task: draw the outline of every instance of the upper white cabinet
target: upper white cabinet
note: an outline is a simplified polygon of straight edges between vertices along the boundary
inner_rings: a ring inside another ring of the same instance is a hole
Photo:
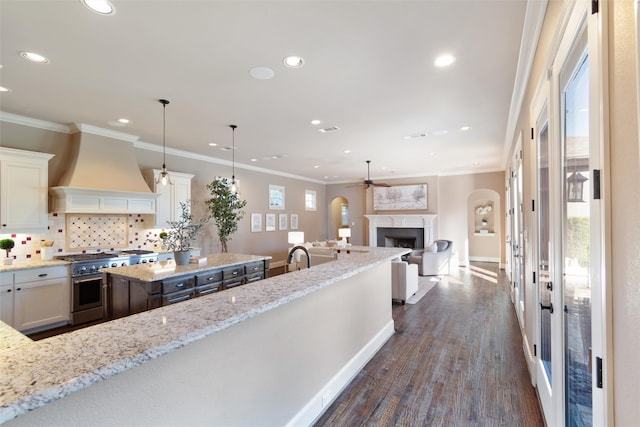
[[[0,147],[0,233],[19,232],[29,232],[46,231],[48,223],[48,162],[54,155],[50,154]]]
[[[184,203],[189,201],[191,197],[191,180],[195,175],[176,172],[168,171],[170,179],[173,184],[164,186],[156,182],[162,170],[153,169],[145,171],[144,175],[150,188],[159,195],[156,200],[156,210],[154,224],[156,228],[164,228],[168,226],[167,221],[174,221],[180,216],[180,202]]]

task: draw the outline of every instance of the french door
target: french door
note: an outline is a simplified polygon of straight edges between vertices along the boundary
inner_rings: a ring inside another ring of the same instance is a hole
[[[601,208],[598,182],[600,159],[602,113],[599,46],[600,40],[597,17],[592,16],[588,1],[577,0],[570,16],[546,82],[542,84],[532,105],[537,160],[536,169],[537,230],[536,267],[538,295],[538,313],[537,318],[539,350],[536,357],[536,383],[547,425],[582,426],[605,425],[605,416],[600,365],[604,352],[604,329],[600,327],[603,310],[601,274]]]

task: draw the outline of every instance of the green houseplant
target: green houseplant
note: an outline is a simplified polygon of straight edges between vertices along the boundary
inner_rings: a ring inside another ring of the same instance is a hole
[[[176,264],[181,265],[188,264],[190,256],[191,245],[192,241],[196,239],[204,226],[206,221],[194,220],[187,203],[180,202],[180,207],[181,211],[179,217],[174,221],[167,222],[169,226],[167,230],[160,233],[159,237],[165,249],[174,251],[174,257]]]
[[[207,185],[211,195],[210,199],[206,201],[208,208],[217,228],[217,235],[219,239],[221,247],[221,252],[228,252],[227,242],[231,239],[231,235],[237,231],[239,222],[243,217],[245,213],[243,209],[246,205],[248,201],[240,199],[237,192],[232,191],[231,186],[231,182],[225,178],[221,178],[213,181]]]
[[[6,256],[2,261],[3,264],[8,265],[12,263],[12,258],[10,258],[9,254],[11,250],[15,245],[15,244],[14,240],[10,238],[8,238],[0,240],[0,249],[5,250]]]

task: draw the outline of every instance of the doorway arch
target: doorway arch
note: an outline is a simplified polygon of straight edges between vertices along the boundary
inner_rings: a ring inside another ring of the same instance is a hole
[[[333,240],[338,239],[338,228],[349,227],[349,201],[345,197],[339,196],[332,199],[330,204],[329,221],[328,239]]]

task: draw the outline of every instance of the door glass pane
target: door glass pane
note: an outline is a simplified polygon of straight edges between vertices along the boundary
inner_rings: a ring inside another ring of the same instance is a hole
[[[545,306],[551,306],[550,257],[549,210],[549,145],[548,122],[539,123],[538,144],[538,216],[538,278],[540,303]],[[540,357],[550,384],[551,384],[551,310],[541,310],[540,335],[541,352]],[[545,112],[542,117],[547,117]]]
[[[565,180],[564,202],[563,235],[564,282],[563,293],[565,324],[565,356],[566,410],[567,426],[592,426],[592,382],[590,365],[591,357],[591,288],[589,280],[590,262],[590,206],[589,202],[591,177],[589,170],[589,64],[587,56],[583,55],[563,94],[564,107],[563,164],[563,176]]]

